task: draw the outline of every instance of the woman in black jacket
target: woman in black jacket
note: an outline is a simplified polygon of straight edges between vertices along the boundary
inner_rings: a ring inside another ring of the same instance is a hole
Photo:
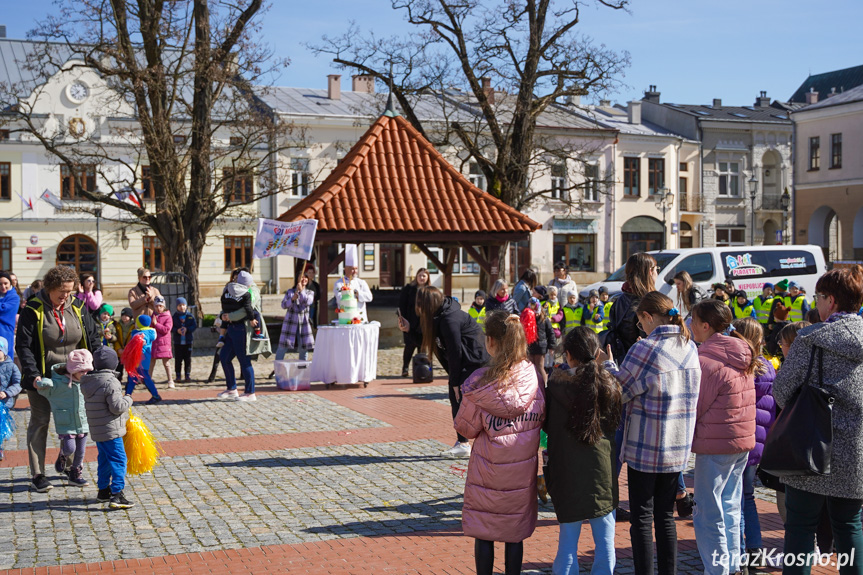
[[[416,293],[416,312],[418,316],[422,335],[421,352],[435,356],[449,376],[448,386],[453,420],[458,412],[461,400],[461,386],[474,371],[486,364],[489,358],[485,345],[485,338],[481,328],[451,297],[445,296],[434,286],[423,286]],[[464,436],[457,434],[457,441],[453,447],[440,454],[446,457],[470,457],[470,445]],[[400,331],[406,332],[411,328],[405,318],[399,318]]]
[[[485,301],[485,307],[487,315],[496,310],[504,310],[511,314],[519,314],[514,298],[508,293],[508,285],[506,281],[502,279],[498,279],[493,285],[492,289]]]
[[[691,317],[691,309],[698,303],[708,297],[705,291],[699,286],[694,283],[690,275],[687,271],[683,270],[673,276],[673,281],[677,290],[677,303],[688,327],[688,321]]]
[[[429,274],[427,268],[420,268],[412,282],[405,286],[401,293],[399,307],[400,315],[408,321],[409,331],[403,333],[404,344],[402,377],[408,377],[410,362],[414,352],[421,342],[422,337],[419,324],[419,318],[416,312],[416,296],[418,289],[429,284]]]

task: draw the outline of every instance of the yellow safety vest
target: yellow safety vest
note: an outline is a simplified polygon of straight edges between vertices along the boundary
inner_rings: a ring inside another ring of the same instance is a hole
[[[806,300],[804,294],[799,294],[792,302],[792,296],[787,296],[784,298],[784,306],[790,308],[788,317],[788,321],[793,322],[803,321],[804,320],[802,308]]]
[[[589,305],[585,305],[583,315],[584,321],[584,325],[592,329],[597,333],[602,331],[602,320],[595,320],[594,317],[597,311],[603,310],[603,307],[598,303],[594,309],[590,311]]]
[[[560,308],[560,304],[556,301],[553,305],[549,304],[546,304],[547,315],[550,319],[559,312]],[[552,328],[560,330],[560,324],[558,323],[552,322]]]
[[[756,319],[762,324],[767,324],[769,319],[770,312],[775,298],[764,299],[763,295],[760,295],[755,298],[754,303],[756,314]]]
[[[609,329],[610,321],[610,312],[613,302],[610,300],[604,304],[604,317],[601,324],[602,326],[602,330],[606,330]]]
[[[568,332],[573,328],[582,324],[583,309],[580,305],[575,308],[572,308],[567,305],[563,308],[564,312],[564,333]]]
[[[753,317],[755,309],[754,305],[749,305],[745,307],[740,306],[736,300],[731,304],[731,308],[734,318],[737,319],[748,317]]]
[[[473,318],[482,329],[484,333],[485,331],[484,323],[486,316],[486,308],[484,307],[478,312],[475,307],[471,305],[468,311],[469,315]]]

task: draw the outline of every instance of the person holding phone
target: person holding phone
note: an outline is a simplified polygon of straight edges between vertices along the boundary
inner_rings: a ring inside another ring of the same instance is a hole
[[[415,351],[422,341],[422,337],[419,325],[419,318],[415,310],[417,292],[421,287],[429,285],[430,277],[427,268],[420,268],[417,272],[414,280],[402,289],[399,306],[397,311],[399,318],[399,328],[402,328],[402,321],[406,322],[407,331],[403,330],[404,348],[403,356],[402,377],[408,377],[410,362]]]

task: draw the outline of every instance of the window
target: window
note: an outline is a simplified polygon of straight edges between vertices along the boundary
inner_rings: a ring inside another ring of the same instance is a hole
[[[739,164],[736,162],[719,162],[719,196],[739,197]]]
[[[225,198],[228,203],[248,203],[252,201],[253,195],[253,176],[251,172],[247,170],[235,170],[231,168],[223,168],[223,183],[225,194]]]
[[[663,189],[665,184],[664,177],[664,159],[654,159],[649,159],[648,172],[648,191],[649,195],[658,194]]]
[[[250,236],[225,236],[224,240],[225,264],[225,271],[229,272],[238,267],[247,267],[252,270],[252,254],[253,238]]]
[[[155,190],[150,173],[150,166],[142,166],[142,172],[141,179],[143,192],[142,199],[147,200],[155,200]]]
[[[173,143],[180,146],[185,145],[187,137],[184,135],[174,135],[173,138]]]
[[[0,200],[11,200],[11,179],[10,175],[11,169],[11,164],[8,162],[0,162]]]
[[[596,234],[555,234],[553,242],[553,262],[566,261],[572,271],[596,271],[596,260],[595,256],[596,246]]]
[[[682,162],[680,163],[679,164],[679,171],[684,172],[688,172],[688,163],[686,162]]]
[[[654,218],[646,216],[636,216],[626,221],[621,228],[621,240],[624,260],[634,253],[643,252],[662,249],[665,236],[666,228],[659,221]]]
[[[816,262],[812,252],[801,250],[785,250],[751,251],[747,247],[739,250],[731,250],[720,254],[726,278],[745,279],[751,279],[767,277],[784,277],[800,275],[814,275],[818,273]]]
[[[473,260],[464,248],[459,248],[456,254],[456,258],[453,267],[453,273],[458,274],[480,274],[480,267],[478,263]]]
[[[310,179],[309,166],[309,160],[304,158],[291,158],[291,195],[295,197],[307,196],[309,192],[309,183]]]
[[[74,171],[80,185],[84,189],[88,191],[95,191],[96,187],[95,168],[93,165],[81,165],[75,167]],[[65,165],[61,165],[61,199],[78,199],[78,192],[75,185],[71,170]]]
[[[831,161],[830,168],[841,168],[842,164],[842,133],[831,134]]]
[[[811,137],[809,140],[809,170],[816,170],[820,169],[820,137]]]
[[[244,141],[243,137],[239,136],[231,136],[229,139],[229,145],[237,147],[242,146]]]
[[[152,271],[165,271],[164,254],[161,247],[160,240],[154,236],[144,236],[143,241],[143,267],[150,269]]]
[[[703,282],[710,281],[714,275],[714,269],[713,254],[708,252],[691,255],[685,258],[670,270],[665,276],[665,280],[668,285],[673,285],[673,279],[675,275],[681,271],[687,271],[695,282]]]
[[[634,157],[626,157],[624,160],[624,195],[629,196],[640,196],[640,158]]]
[[[716,246],[732,246],[745,245],[745,228],[717,227],[716,232]]]
[[[551,166],[551,199],[566,200],[569,195],[567,190],[566,173],[566,167],[564,163],[558,163]]]
[[[682,209],[686,209],[686,202],[683,200],[687,197],[688,191],[688,178],[684,177],[679,177],[678,190],[679,195],[681,200],[681,205]]]
[[[587,164],[585,167],[585,186],[583,192],[583,200],[590,202],[599,202],[599,167],[595,164]]]
[[[12,271],[12,237],[0,237],[0,269],[7,271]]]
[[[468,180],[476,187],[483,191],[488,191],[486,179],[478,163],[476,162],[471,162],[469,166],[469,171]]]
[[[10,138],[10,131],[7,129],[3,129],[1,130],[0,131],[0,141],[8,141]]]
[[[73,235],[66,238],[58,245],[56,255],[56,265],[62,265],[74,268],[78,274],[88,272],[96,274],[97,268],[97,250],[95,242],[89,237],[82,235]]]

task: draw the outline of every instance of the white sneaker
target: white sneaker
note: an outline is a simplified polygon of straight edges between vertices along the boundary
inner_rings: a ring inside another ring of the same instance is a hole
[[[169,390],[170,389],[176,389],[175,383],[172,379],[172,381],[169,381],[167,386]]]
[[[238,399],[236,400],[243,401],[256,401],[257,399],[255,394],[254,393],[248,394],[245,393],[236,398]]]
[[[227,390],[220,393],[217,396],[218,399],[238,399],[238,393],[236,389],[232,390]]]
[[[464,443],[456,442],[453,447],[439,454],[443,457],[454,458],[465,458],[469,457],[471,452],[471,448],[469,443]]]

